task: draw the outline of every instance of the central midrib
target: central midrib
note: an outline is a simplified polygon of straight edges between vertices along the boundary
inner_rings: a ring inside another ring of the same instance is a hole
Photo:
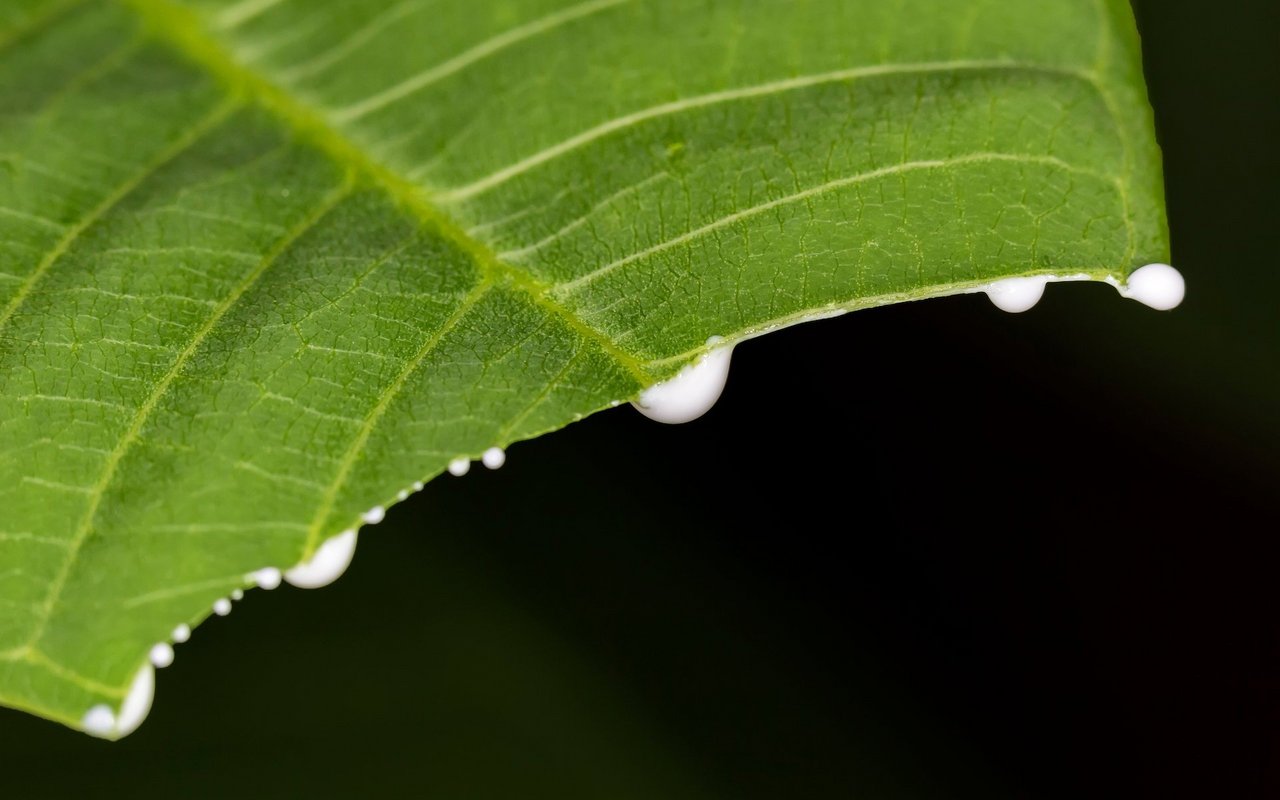
[[[618,346],[612,339],[551,297],[550,287],[527,270],[501,260],[492,249],[471,236],[432,202],[426,192],[368,154],[362,147],[350,138],[320,109],[310,105],[265,76],[237,61],[232,50],[210,32],[199,13],[168,0],[117,0],[120,4],[136,13],[158,37],[238,95],[267,110],[333,160],[375,184],[426,225],[469,255],[489,280],[500,281],[527,294],[534,304],[559,318],[582,338],[592,341],[643,388],[659,377],[648,362]]]

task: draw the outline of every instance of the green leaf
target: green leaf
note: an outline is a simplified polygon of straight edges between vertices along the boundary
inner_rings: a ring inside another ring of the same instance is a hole
[[[146,712],[149,649],[253,581],[252,571],[307,562],[324,543],[463,457],[535,436],[629,399],[702,357],[712,335],[734,342],[781,326],[852,309],[963,292],[1012,276],[1076,274],[1123,282],[1136,267],[1168,258],[1160,170],[1131,11],[1123,0],[804,0],[765,2],[714,0],[306,0],[9,0],[0,12],[0,608],[0,702],[76,726],[121,736]]]

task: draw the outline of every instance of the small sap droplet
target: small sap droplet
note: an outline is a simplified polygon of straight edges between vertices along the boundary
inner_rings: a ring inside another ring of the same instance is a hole
[[[1180,305],[1185,297],[1185,280],[1178,270],[1169,265],[1156,263],[1144,266],[1133,272],[1129,277],[1126,284],[1119,290],[1122,296],[1135,300],[1157,310],[1171,310]]]
[[[457,478],[465,475],[469,472],[471,463],[468,458],[458,457],[449,462],[448,469],[449,473]]]
[[[420,481],[415,481],[413,484],[413,491],[418,492],[422,491],[425,485]]]
[[[1051,281],[1051,277],[1038,276],[1030,277],[1012,278],[994,282],[984,289],[991,301],[997,308],[1010,313],[1021,313],[1029,310],[1035,306],[1043,296],[1047,283]]]
[[[239,601],[243,599],[244,595],[243,590],[237,588],[231,592],[231,599],[234,601]]]
[[[397,495],[397,500],[403,501],[407,499],[409,495],[408,490],[400,490]]]
[[[214,613],[219,616],[227,616],[231,611],[231,603],[229,599],[225,598],[221,598],[214,602],[212,609]]]
[[[279,569],[272,567],[267,567],[249,574],[248,578],[253,581],[256,585],[266,590],[273,590],[279,587],[282,580],[282,574]]]
[[[482,462],[484,466],[491,470],[495,470],[500,468],[506,463],[506,455],[504,450],[498,447],[491,447],[482,454]]]
[[[285,578],[290,584],[302,588],[318,588],[330,584],[344,573],[353,558],[357,542],[357,534],[355,530],[348,530],[325,541],[315,552],[309,560],[294,567],[285,573]]]
[[[177,626],[172,633],[171,637],[175,643],[185,643],[190,639],[191,633],[191,628],[186,624],[184,623]]]
[[[381,506],[376,506],[366,511],[362,516],[362,520],[367,524],[373,525],[379,523],[385,519],[385,509]]]
[[[164,668],[169,666],[173,663],[175,654],[171,645],[166,642],[161,642],[153,646],[149,653],[149,659],[154,666],[158,668]]]
[[[146,663],[138,672],[121,706],[115,732],[122,737],[133,732],[145,719],[152,705],[155,685],[153,665]]]
[[[667,424],[679,424],[689,422],[702,416],[712,408],[722,393],[726,383],[733,349],[732,345],[714,348],[670,379],[650,387],[643,392],[633,406],[648,418]],[[713,346],[722,341],[721,337],[712,337],[707,343]]]
[[[103,703],[90,708],[81,721],[81,727],[87,733],[96,737],[105,738],[109,737],[115,730],[115,715],[111,708]]]

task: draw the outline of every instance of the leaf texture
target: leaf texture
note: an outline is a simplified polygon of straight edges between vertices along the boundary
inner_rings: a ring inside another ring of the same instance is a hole
[[[0,608],[0,702],[79,727],[95,705],[119,709],[154,644],[206,616],[215,600],[252,585],[251,571],[305,562],[328,539],[442,471],[451,460],[538,435],[630,398],[702,356],[712,335],[734,341],[830,313],[966,291],[1009,276],[1074,273],[1122,281],[1136,267],[1168,258],[1161,175],[1131,12],[1123,0],[590,0],[187,0],[9,0],[0,11]]]

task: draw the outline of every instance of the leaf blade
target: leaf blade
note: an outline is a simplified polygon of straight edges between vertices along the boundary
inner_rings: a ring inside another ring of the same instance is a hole
[[[1122,2],[999,5],[912,0],[891,13],[881,4],[679,5],[633,0],[533,4],[468,16],[461,3],[432,8],[458,24],[404,60],[421,25],[443,26],[418,3],[127,3],[31,4],[33,13],[0,21],[4,164],[0,298],[0,496],[10,514],[0,537],[0,599],[0,701],[76,725],[89,705],[122,699],[147,649],[180,622],[195,622],[258,567],[291,565],[454,459],[539,434],[629,398],[698,357],[713,333],[734,340],[837,311],[965,291],[1005,276],[1069,272],[1123,280],[1136,266],[1168,257],[1159,168],[1130,13]],[[899,19],[927,20],[906,35]]]

